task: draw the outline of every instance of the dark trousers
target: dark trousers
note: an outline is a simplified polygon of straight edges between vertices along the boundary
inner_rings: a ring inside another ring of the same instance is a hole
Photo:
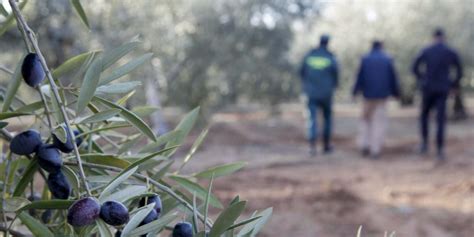
[[[328,148],[330,144],[332,125],[332,98],[316,99],[308,98],[309,123],[308,126],[308,139],[311,144],[315,144],[318,136],[318,131],[317,114],[318,108],[322,112],[324,120],[323,137],[324,146]]]
[[[436,112],[437,130],[436,141],[438,151],[442,150],[444,146],[445,135],[446,115],[446,104],[448,93],[423,92],[422,99],[422,105],[420,117],[420,123],[421,137],[423,145],[427,146],[429,142],[429,113],[435,108]]]

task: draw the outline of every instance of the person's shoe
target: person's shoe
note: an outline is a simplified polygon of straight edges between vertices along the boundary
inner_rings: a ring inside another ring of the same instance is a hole
[[[380,159],[380,154],[378,153],[373,153],[375,154],[371,154],[370,157],[371,160],[376,160]]]
[[[436,168],[442,166],[446,163],[446,159],[441,159],[437,158],[434,164],[434,168]]]
[[[365,147],[361,149],[361,154],[363,157],[367,157],[370,155],[370,151],[369,148]]]
[[[446,155],[444,151],[443,150],[439,150],[437,153],[437,161],[442,162],[444,163],[446,160]]]
[[[418,150],[418,154],[421,155],[426,155],[428,152],[428,147],[426,143],[422,143],[419,147]]]
[[[316,157],[317,153],[317,151],[315,147],[313,146],[311,146],[309,150],[309,154],[311,158]]]
[[[324,154],[329,154],[333,152],[334,151],[334,147],[331,145],[327,145],[329,146],[325,146],[324,149]]]

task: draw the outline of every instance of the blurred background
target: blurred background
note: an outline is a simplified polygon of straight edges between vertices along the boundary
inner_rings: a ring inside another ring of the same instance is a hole
[[[92,50],[113,48],[133,39],[139,39],[143,42],[140,53],[154,53],[151,61],[120,80],[139,80],[142,84],[127,106],[151,105],[162,108],[147,118],[159,134],[173,127],[177,117],[197,106],[202,106],[203,126],[211,126],[208,138],[195,159],[200,161],[187,168],[191,170],[232,161],[249,161],[248,167],[234,176],[216,182],[215,192],[223,199],[230,198],[237,193],[250,201],[251,209],[275,206],[274,216],[262,236],[353,236],[361,224],[367,236],[383,236],[384,231],[397,231],[398,236],[471,236],[474,231],[474,150],[471,142],[474,137],[472,114],[474,110],[474,0],[234,0],[164,0],[156,1],[134,0],[109,1],[95,0],[82,1],[91,25],[90,31],[82,25],[68,0],[42,1],[30,0],[23,11],[36,34],[50,67],[55,68],[72,56]],[[417,53],[431,41],[431,33],[435,27],[444,27],[449,44],[459,52],[464,68],[462,83],[461,111],[454,109],[454,99],[449,102],[450,124],[447,153],[450,160],[444,167],[433,169],[432,160],[418,158],[413,151],[417,141],[417,120],[419,100],[410,67]],[[390,105],[391,122],[384,157],[376,162],[360,159],[354,142],[360,106],[351,100],[350,91],[361,56],[369,50],[371,42],[375,38],[384,40],[387,51],[393,56],[403,89],[401,101],[392,101]],[[322,33],[331,34],[330,48],[339,60],[341,76],[336,102],[335,140],[336,152],[328,157],[308,158],[304,133],[305,129],[304,106],[301,102],[301,89],[297,72],[304,54],[317,44]],[[13,26],[0,29],[0,66],[13,70],[25,52],[19,31]],[[0,76],[1,93],[7,87],[10,77],[2,72]],[[22,99],[34,96],[22,85],[19,92]],[[80,85],[76,77],[63,80],[63,85]],[[122,64],[141,54],[130,54]]]

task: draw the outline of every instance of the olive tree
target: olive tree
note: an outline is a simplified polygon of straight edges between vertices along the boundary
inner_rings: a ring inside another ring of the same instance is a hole
[[[18,3],[14,0],[8,0],[10,11],[3,4],[1,9],[6,18],[5,24],[16,23],[24,44],[24,56],[19,57],[15,70],[5,69],[11,78],[3,96],[0,117],[1,158],[0,171],[1,204],[2,208],[0,230],[7,236],[114,236],[143,236],[155,236],[159,234],[172,232],[172,236],[256,236],[271,214],[272,208],[256,212],[246,217],[244,213],[246,202],[237,196],[229,203],[223,204],[212,192],[212,183],[219,177],[230,174],[242,168],[244,163],[225,164],[192,174],[183,174],[183,167],[191,161],[194,154],[207,134],[207,130],[203,131],[186,155],[180,160],[177,152],[199,115],[199,108],[194,109],[184,116],[176,128],[168,133],[157,135],[143,119],[156,108],[142,107],[135,109],[126,107],[126,103],[139,88],[140,81],[116,82],[121,78],[147,62],[152,55],[148,53],[117,66],[123,57],[140,47],[141,43],[134,39],[110,50],[84,52],[66,60],[54,68],[48,66],[47,57],[40,48],[41,35],[35,33],[21,10],[26,1]],[[79,0],[71,0],[72,6],[86,27],[90,26],[89,20]],[[18,88],[27,86],[23,89],[35,95],[25,99],[17,95]],[[209,214],[210,207],[216,215],[214,221]],[[204,188],[200,183],[208,183]]]

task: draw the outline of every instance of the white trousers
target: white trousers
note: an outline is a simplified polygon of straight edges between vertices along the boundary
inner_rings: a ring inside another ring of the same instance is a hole
[[[383,145],[387,123],[388,121],[386,109],[386,103],[387,99],[371,99],[364,101],[360,125],[359,136],[359,145],[361,149],[369,149],[371,155],[378,155],[380,152]]]

